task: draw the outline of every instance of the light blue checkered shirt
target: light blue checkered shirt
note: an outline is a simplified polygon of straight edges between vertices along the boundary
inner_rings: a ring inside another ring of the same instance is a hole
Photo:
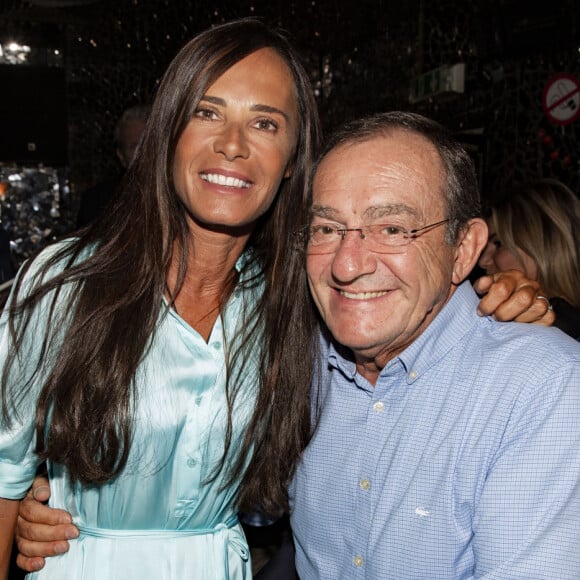
[[[298,571],[301,579],[431,580],[471,579],[580,580],[580,345],[556,329],[512,323],[500,323],[475,315],[478,298],[469,284],[464,283],[422,336],[384,368],[374,388],[356,372],[354,363],[323,340],[324,367],[321,420],[291,486],[292,522],[296,542]]]

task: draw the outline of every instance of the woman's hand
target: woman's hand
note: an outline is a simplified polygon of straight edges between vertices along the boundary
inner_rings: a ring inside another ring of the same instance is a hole
[[[70,546],[67,540],[77,538],[79,534],[78,530],[72,523],[72,518],[66,511],[52,508],[45,505],[50,496],[50,489],[48,480],[42,476],[37,476],[29,493],[20,503],[19,514],[16,531],[16,541],[18,552],[16,563],[22,569],[28,572],[38,571],[45,566],[45,557],[66,553]]]
[[[523,273],[515,270],[510,270],[479,278],[474,285],[475,290],[483,297],[478,307],[478,314],[483,315],[493,315],[497,320],[504,321],[531,322],[546,326],[554,324],[555,317],[548,300],[537,281],[526,278]]]

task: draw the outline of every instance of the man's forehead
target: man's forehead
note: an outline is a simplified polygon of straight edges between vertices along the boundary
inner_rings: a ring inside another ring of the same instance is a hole
[[[443,168],[443,163],[441,157],[435,145],[424,136],[410,131],[395,130],[384,134],[380,134],[360,140],[350,141],[339,144],[326,155],[319,165],[314,176],[315,181],[321,177],[326,178],[328,173],[332,176],[339,177],[364,171],[374,164],[380,171],[380,167],[395,164],[414,166],[423,161],[421,169],[432,169],[433,165]]]
[[[341,144],[328,154],[319,166],[313,181],[313,209],[318,215],[328,211],[342,202],[356,202],[359,214],[365,205],[365,213],[382,215],[408,213],[415,216],[424,213],[425,205],[444,203],[442,191],[444,173],[442,160],[435,146],[423,136],[410,132],[397,130],[386,134],[381,134],[365,140]]]

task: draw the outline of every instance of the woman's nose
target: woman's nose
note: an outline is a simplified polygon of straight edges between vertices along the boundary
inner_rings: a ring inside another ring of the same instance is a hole
[[[228,161],[232,161],[237,158],[247,158],[249,154],[249,144],[244,129],[236,124],[232,124],[224,127],[222,131],[216,137],[214,144],[214,152],[223,154]]]

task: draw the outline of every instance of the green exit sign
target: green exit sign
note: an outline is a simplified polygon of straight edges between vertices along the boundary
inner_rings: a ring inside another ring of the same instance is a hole
[[[451,66],[442,66],[425,73],[413,80],[410,89],[409,101],[412,103],[418,102],[427,98],[446,93],[463,93],[465,85],[465,63],[459,63]]]

